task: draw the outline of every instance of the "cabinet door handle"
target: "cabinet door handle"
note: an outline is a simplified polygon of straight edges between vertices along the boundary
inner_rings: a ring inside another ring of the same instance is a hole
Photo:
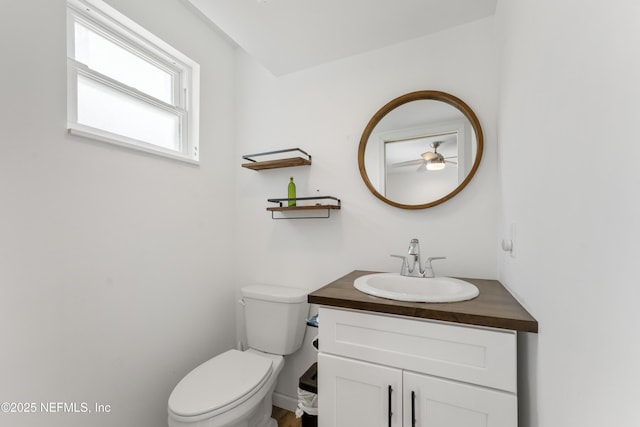
[[[392,427],[392,388],[390,384],[388,387],[388,427]]]
[[[416,425],[415,410],[415,393],[413,390],[411,393],[411,417],[412,421],[411,422],[412,427],[415,427]]]

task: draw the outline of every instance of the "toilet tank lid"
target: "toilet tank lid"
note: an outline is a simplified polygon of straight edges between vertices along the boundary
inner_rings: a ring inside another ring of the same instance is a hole
[[[285,303],[299,303],[307,301],[307,291],[303,289],[282,286],[270,285],[251,285],[242,288],[242,296],[248,298]]]

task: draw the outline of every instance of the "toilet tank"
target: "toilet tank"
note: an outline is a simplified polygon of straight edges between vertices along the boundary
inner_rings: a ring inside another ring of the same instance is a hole
[[[309,306],[307,302],[307,291],[302,289],[270,285],[253,285],[243,287],[241,291],[244,304],[244,313],[248,346],[253,349],[274,354],[286,355],[295,352],[302,344],[306,327],[306,318],[308,314]]]

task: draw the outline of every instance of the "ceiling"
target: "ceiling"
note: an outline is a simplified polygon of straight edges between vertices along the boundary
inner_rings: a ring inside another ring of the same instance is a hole
[[[247,52],[254,57],[275,75],[281,75],[409,40],[486,17],[494,14],[497,0],[188,0],[219,28]]]

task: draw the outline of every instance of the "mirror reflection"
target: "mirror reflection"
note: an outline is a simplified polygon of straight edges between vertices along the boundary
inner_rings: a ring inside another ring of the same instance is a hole
[[[425,208],[441,203],[457,194],[471,178],[479,163],[482,151],[482,134],[479,123],[473,112],[460,100],[443,92],[423,91],[405,95],[389,103],[374,116],[365,130],[360,143],[359,158],[360,170],[367,187],[380,199],[394,206],[411,209]]]

